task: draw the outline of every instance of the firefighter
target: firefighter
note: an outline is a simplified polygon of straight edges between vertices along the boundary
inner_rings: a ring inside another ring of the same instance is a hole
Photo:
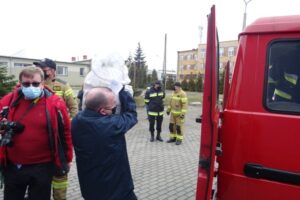
[[[38,62],[34,62],[33,64],[39,67],[44,71],[45,79],[45,85],[46,85],[55,92],[55,94],[63,98],[67,106],[69,112],[70,118],[72,118],[77,114],[78,110],[78,105],[76,100],[74,96],[72,88],[64,81],[56,78],[55,76],[56,72],[56,64],[53,60],[46,58]],[[53,196],[54,200],[65,200],[66,198],[66,193],[67,189],[68,181],[67,175],[56,174],[53,178],[52,182],[53,192]]]
[[[185,115],[187,111],[187,104],[188,102],[186,94],[181,88],[181,84],[177,81],[174,85],[174,91],[170,99],[169,104],[167,108],[167,114],[170,115],[169,132],[170,130],[170,138],[167,142],[167,143],[171,143],[176,142],[176,145],[180,145],[182,143],[183,137],[183,127]]]
[[[148,108],[147,115],[148,113],[149,126],[149,130],[151,135],[150,139],[150,143],[154,141],[154,130],[155,120],[156,122],[156,126],[157,134],[156,139],[161,142],[163,142],[163,140],[161,137],[161,128],[163,120],[164,108],[164,102],[165,94],[162,90],[162,83],[158,79],[150,89],[146,91],[145,96],[145,101],[146,105]]]

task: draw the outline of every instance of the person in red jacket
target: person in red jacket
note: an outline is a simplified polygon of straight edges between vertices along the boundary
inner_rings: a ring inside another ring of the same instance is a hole
[[[73,155],[72,150],[73,149],[70,130],[70,121],[65,103],[61,98],[57,96],[48,88],[43,84],[44,78],[44,73],[40,68],[34,67],[26,67],[19,73],[19,80],[20,86],[16,87],[12,92],[5,96],[0,101],[0,132],[2,136],[0,143],[0,161],[2,172],[4,176],[4,200],[16,200],[23,199],[27,188],[28,188],[28,198],[32,200],[50,200],[51,192],[51,183],[54,172],[58,171],[63,174],[68,172]]]

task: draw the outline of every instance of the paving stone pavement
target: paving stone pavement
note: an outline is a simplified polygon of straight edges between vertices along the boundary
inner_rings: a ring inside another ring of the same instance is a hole
[[[128,132],[126,136],[127,142],[127,147],[133,179],[135,187],[135,192],[139,200],[190,200],[195,199],[199,153],[200,133],[200,124],[195,122],[195,118],[201,114],[201,106],[197,105],[192,106],[189,106],[187,115],[185,121],[185,136],[182,144],[178,146],[173,143],[169,144],[165,142],[168,138],[169,130],[168,132],[169,116],[165,115],[164,118],[162,130],[162,135],[164,142],[157,141],[153,142],[149,141],[150,135],[148,129],[148,121],[146,118],[146,112],[144,108],[138,108],[138,117],[139,121],[137,125]],[[82,200],[81,194],[79,186],[76,168],[75,159],[74,159],[71,170],[69,174],[69,184],[67,196],[67,200]],[[1,192],[0,199],[3,199],[3,189]]]

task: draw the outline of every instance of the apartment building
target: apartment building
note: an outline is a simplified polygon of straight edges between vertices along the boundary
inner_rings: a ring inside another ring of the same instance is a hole
[[[199,44],[197,49],[195,49],[184,51],[178,51],[177,74],[177,80],[180,81],[185,80],[196,79],[198,75],[204,76],[206,53],[206,44]],[[219,52],[220,60],[219,67],[220,65],[220,70],[223,70],[225,66],[228,61],[230,62],[230,72],[232,73],[235,62],[236,54],[237,50],[238,42],[237,40],[233,40],[231,41],[224,41],[219,43]]]
[[[68,82],[71,86],[72,88],[77,89],[81,88],[82,85],[84,81],[84,79],[87,74],[91,69],[91,60],[87,60],[69,62],[55,61],[57,65],[56,74],[57,78],[61,79]],[[26,58],[16,57],[4,56],[0,56],[0,66],[5,66],[9,75],[14,75],[16,80],[18,79],[18,75],[22,69],[22,68],[26,67],[31,66],[34,64],[32,63],[40,60],[38,59]]]

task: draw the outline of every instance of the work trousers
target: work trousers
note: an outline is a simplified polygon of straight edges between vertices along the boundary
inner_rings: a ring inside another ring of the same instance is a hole
[[[24,199],[25,193],[28,188],[28,199],[33,200],[50,200],[51,194],[51,181],[53,176],[54,170],[54,163],[44,163],[42,164],[23,165],[19,165],[9,164],[4,170],[4,200],[20,200]]]
[[[179,141],[182,141],[183,139],[183,129],[184,119],[181,118],[180,115],[175,115],[172,113],[171,112],[170,119],[169,129],[170,133],[170,139],[175,139]]]
[[[161,128],[163,120],[163,115],[159,116],[156,116],[148,115],[149,125],[149,131],[152,133],[154,133],[155,127],[154,129],[155,123],[156,120],[156,129],[158,133],[161,133]]]

